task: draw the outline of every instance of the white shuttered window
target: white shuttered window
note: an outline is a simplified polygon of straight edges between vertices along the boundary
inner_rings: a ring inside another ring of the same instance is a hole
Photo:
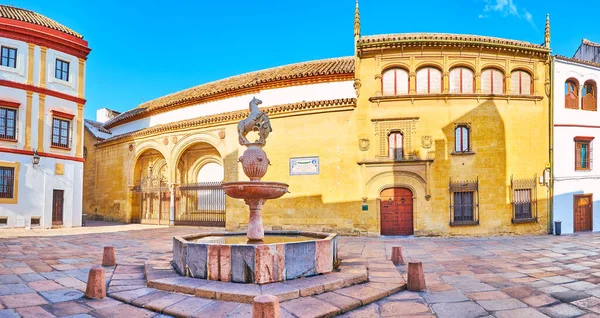
[[[529,95],[532,93],[531,90],[532,83],[530,74],[524,71],[514,71],[511,75],[511,94],[522,95]]]
[[[385,71],[382,76],[382,95],[401,95],[408,94],[408,82],[409,80],[408,73],[406,70],[399,68],[393,68]]]
[[[474,86],[473,88],[474,78],[473,73],[470,69],[463,67],[456,67],[458,68],[453,68],[450,72],[449,84],[450,88],[450,93],[459,94],[459,93],[470,94],[474,93]]]
[[[504,94],[504,77],[502,72],[496,69],[487,69],[481,72],[481,90],[483,94]]]
[[[442,93],[442,76],[441,71],[435,68],[430,67],[426,67],[418,70],[416,76],[417,80],[416,87],[418,94],[431,94]]]

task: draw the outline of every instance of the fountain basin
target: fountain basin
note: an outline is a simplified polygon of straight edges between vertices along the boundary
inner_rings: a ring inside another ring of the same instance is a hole
[[[295,231],[266,231],[264,243],[258,244],[250,242],[243,242],[239,244],[225,244],[226,239],[239,240],[246,236],[245,232],[217,232],[181,237],[174,237],[173,254],[173,265],[180,275],[204,279],[229,282],[262,284],[282,281],[328,273],[333,270],[333,265],[337,259],[337,234]],[[283,241],[287,237],[287,242]]]
[[[222,187],[225,193],[232,198],[241,199],[261,199],[266,200],[279,198],[288,192],[288,184],[276,182],[250,181],[241,181],[235,182],[223,183]]]

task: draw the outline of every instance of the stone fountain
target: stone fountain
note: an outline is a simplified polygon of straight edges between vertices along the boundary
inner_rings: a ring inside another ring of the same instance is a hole
[[[270,161],[262,148],[266,143],[267,138],[272,129],[268,115],[257,107],[263,102],[253,97],[249,104],[249,116],[238,123],[239,143],[247,148],[239,159],[249,181],[243,181],[224,183],[223,188],[226,194],[232,198],[243,199],[249,207],[249,219],[247,232],[229,232],[207,233],[174,238],[173,257],[173,265],[180,275],[204,279],[230,282],[263,284],[328,273],[333,270],[333,265],[337,260],[336,234],[298,231],[269,231],[265,233],[262,221],[261,209],[266,200],[276,199],[288,193],[288,184],[276,182],[260,181],[267,171]],[[250,131],[258,131],[259,139],[251,143],[246,136]]]

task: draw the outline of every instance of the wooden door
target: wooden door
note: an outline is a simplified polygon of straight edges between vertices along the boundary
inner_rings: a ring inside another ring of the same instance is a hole
[[[574,195],[574,232],[585,231],[591,231],[593,227],[592,224],[592,213],[593,215],[592,202],[593,204],[592,194],[586,194],[582,195]]]
[[[52,215],[52,224],[55,225],[62,225],[63,223],[63,217],[64,195],[64,190],[53,190],[53,194]]]
[[[413,221],[413,195],[410,189],[402,188],[390,188],[382,191],[380,195],[381,201],[380,205],[381,235],[410,235],[414,234]]]

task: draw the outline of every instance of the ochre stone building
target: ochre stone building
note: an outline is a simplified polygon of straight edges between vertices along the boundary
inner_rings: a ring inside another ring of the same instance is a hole
[[[227,198],[223,209],[217,181],[246,180],[238,160],[244,148],[238,143],[237,122],[247,115],[247,104],[255,95],[264,102],[260,107],[270,116],[273,129],[265,148],[272,164],[263,180],[289,183],[290,194],[264,204],[263,215],[266,229],[308,229],[360,235],[476,235],[544,233],[548,230],[548,190],[537,181],[549,162],[549,117],[550,72],[549,25],[543,45],[481,36],[424,33],[361,36],[357,5],[354,24],[355,56],[294,64],[236,76],[174,93],[140,105],[103,123],[87,121],[84,199],[84,213],[129,222],[218,225],[230,230],[244,228],[248,220],[247,208],[241,201]]]

